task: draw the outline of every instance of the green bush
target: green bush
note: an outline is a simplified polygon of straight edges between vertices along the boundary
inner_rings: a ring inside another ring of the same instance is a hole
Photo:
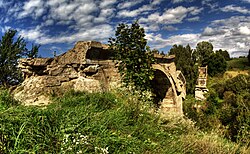
[[[0,89],[0,111],[2,111],[12,106],[14,106],[18,105],[18,101],[17,101],[14,99],[13,98],[7,89]]]
[[[235,144],[205,135],[199,137],[200,131],[196,129],[191,121],[182,117],[178,118],[176,117],[168,119],[161,119],[158,114],[152,113],[152,109],[147,106],[150,103],[142,102],[137,102],[138,98],[126,92],[104,93],[96,93],[76,92],[72,91],[52,99],[56,102],[49,105],[45,108],[18,106],[0,112],[0,153],[104,153],[102,154],[111,153],[191,153],[205,150],[218,153],[230,153],[230,150],[239,148]],[[213,141],[209,149],[199,145],[210,143],[210,139]],[[189,137],[196,145],[191,145],[187,141]]]
[[[249,146],[250,140],[250,132],[249,134],[250,126],[250,102],[250,76],[244,75],[238,75],[236,77],[223,82],[218,82],[218,84],[214,84],[210,89],[207,99],[203,102],[198,103],[193,101],[194,102],[185,101],[184,111],[185,111],[187,116],[195,121],[197,126],[203,129],[203,130],[210,131],[215,129],[221,131],[226,137],[235,142],[247,145]],[[194,109],[193,107],[196,103],[202,106],[200,110]]]

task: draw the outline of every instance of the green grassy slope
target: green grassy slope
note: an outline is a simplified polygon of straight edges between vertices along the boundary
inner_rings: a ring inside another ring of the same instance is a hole
[[[249,71],[250,69],[250,67],[248,63],[248,59],[246,58],[233,58],[235,59],[230,59],[232,60],[228,61],[228,70],[231,71],[247,70]]]
[[[18,106],[5,106],[11,100],[9,96],[7,98],[1,95],[0,102],[3,106],[0,110],[0,153],[95,153],[155,153],[235,153],[248,153],[247,149],[222,138],[215,134],[211,134],[204,133],[195,128],[192,122],[183,118],[160,119],[158,115],[150,112],[145,102],[140,102],[133,96],[125,92],[99,93],[91,93],[70,92],[61,97],[54,98],[55,103],[50,105],[45,108]]]

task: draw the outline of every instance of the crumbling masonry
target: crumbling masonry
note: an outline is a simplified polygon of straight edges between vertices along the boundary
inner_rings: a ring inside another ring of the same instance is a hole
[[[52,58],[35,58],[19,59],[19,67],[21,70],[25,79],[23,83],[14,90],[14,97],[22,102],[26,105],[45,105],[50,103],[49,95],[62,92],[71,89],[82,91],[88,91],[90,92],[108,90],[113,88],[119,85],[120,77],[114,62],[111,58],[112,53],[108,50],[108,46],[94,41],[80,41],[82,42],[77,42],[74,48],[63,54]],[[156,54],[155,57],[157,61],[153,66],[155,72],[155,76],[152,82],[154,90],[156,102],[159,102],[160,112],[165,113],[173,112],[175,113],[182,114],[182,104],[186,94],[186,82],[184,77],[180,71],[177,71],[174,62],[174,56],[168,56],[168,57]]]

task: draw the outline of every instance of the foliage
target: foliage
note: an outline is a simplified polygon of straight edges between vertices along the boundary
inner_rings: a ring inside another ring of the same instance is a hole
[[[32,46],[31,50],[27,50],[26,53],[25,53],[28,58],[37,58],[38,57],[38,53],[40,46],[41,45],[36,45],[32,44]]]
[[[7,31],[0,41],[0,84],[7,87],[7,86],[16,84],[21,81],[21,76],[20,72],[17,67],[17,59],[21,58],[25,50],[26,43],[25,43],[24,39],[19,36],[16,41],[14,41],[14,37],[16,33],[16,31],[14,30],[11,30]]]
[[[227,50],[222,50],[220,49],[216,51],[216,55],[217,53],[223,56],[226,61],[229,61],[230,60],[230,56]]]
[[[227,69],[227,63],[223,56],[217,52],[218,53],[215,53],[211,54],[208,60],[207,59],[208,69],[208,73],[210,76],[214,76],[218,74],[223,74]]]
[[[221,131],[225,136],[235,142],[241,143],[250,146],[250,132],[249,134],[250,126],[250,94],[250,76],[244,75],[239,75],[231,79],[221,82],[215,83],[210,89],[209,95],[206,101],[202,103],[203,102],[187,102],[184,108],[187,115],[189,117],[196,121],[197,126],[205,130],[212,130],[216,129]],[[199,104],[201,107],[197,109],[192,108],[195,104]]]
[[[234,58],[229,61],[227,61],[228,65],[228,70],[238,71],[241,70],[241,71],[244,70],[244,71],[246,70],[250,70],[250,65],[248,65],[248,59],[246,58]]]
[[[226,70],[227,68],[227,64],[225,58],[228,59],[230,59],[228,52],[226,51],[219,50],[215,52],[213,51],[213,47],[212,43],[204,41],[197,43],[196,49],[193,54],[194,56],[194,58],[198,65],[204,67],[204,66],[208,66],[208,73],[210,76],[214,76],[219,74],[223,74]]]
[[[249,48],[248,56],[247,56],[249,64],[250,66],[250,50]]]
[[[151,89],[150,81],[153,79],[153,75],[154,73],[151,65],[153,64],[154,58],[152,52],[146,50],[146,46],[147,42],[145,38],[145,34],[144,29],[137,23],[139,22],[135,22],[130,26],[123,23],[118,25],[115,35],[115,38],[110,38],[109,44],[111,50],[115,51],[115,59],[119,61],[118,69],[121,75],[122,79],[126,86],[133,85],[133,89],[141,91],[150,91]]]
[[[39,46],[36,45],[32,46],[32,50],[30,52],[26,47],[26,43],[22,37],[20,35],[15,41],[15,36],[17,32],[18,31],[14,30],[9,29],[4,35],[0,41],[0,85],[7,87],[18,84],[22,80],[21,73],[17,66],[18,64],[18,59],[22,57],[35,57],[37,54]]]
[[[208,60],[209,60],[211,55],[214,53],[213,50],[213,46],[210,42],[202,41],[203,42],[199,42],[196,47],[196,50],[194,51],[194,55],[196,59],[196,60],[200,66],[206,66],[208,64]]]
[[[153,113],[149,113],[148,108],[143,105],[145,102],[137,103],[133,101],[139,101],[132,95],[124,91],[109,93],[88,93],[72,91],[54,99],[55,103],[50,105],[45,108],[19,106],[5,110],[0,112],[0,153],[101,153],[105,154],[110,153],[193,153],[194,151],[198,153],[202,151],[206,153],[233,153],[238,150],[243,151],[237,145],[219,137],[214,135],[205,134],[196,129],[191,121],[183,118],[164,119],[160,119],[158,115]]]
[[[14,106],[18,105],[18,101],[17,101],[14,99],[13,99],[11,95],[7,89],[0,88],[0,112],[9,108],[13,106]]]
[[[174,54],[175,56],[175,62],[177,69],[181,70],[181,71],[185,77],[187,82],[186,81],[187,93],[190,94],[194,94],[194,90],[195,88],[196,82],[198,75],[198,69],[195,63],[193,52],[193,51],[188,44],[185,48],[181,45],[174,45],[170,50],[169,54]]]

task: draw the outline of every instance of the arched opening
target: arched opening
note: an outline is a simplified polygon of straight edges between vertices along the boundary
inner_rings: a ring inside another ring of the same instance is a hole
[[[95,60],[108,60],[112,58],[113,54],[110,50],[103,49],[99,48],[91,47],[92,48],[88,50],[86,54],[86,59]]]
[[[155,104],[158,105],[159,105],[159,101],[160,103],[164,98],[168,97],[172,98],[173,97],[173,93],[171,84],[168,78],[165,73],[161,71],[156,69],[154,72],[154,77],[152,81],[151,80],[151,84],[153,89],[154,96],[153,99]]]

